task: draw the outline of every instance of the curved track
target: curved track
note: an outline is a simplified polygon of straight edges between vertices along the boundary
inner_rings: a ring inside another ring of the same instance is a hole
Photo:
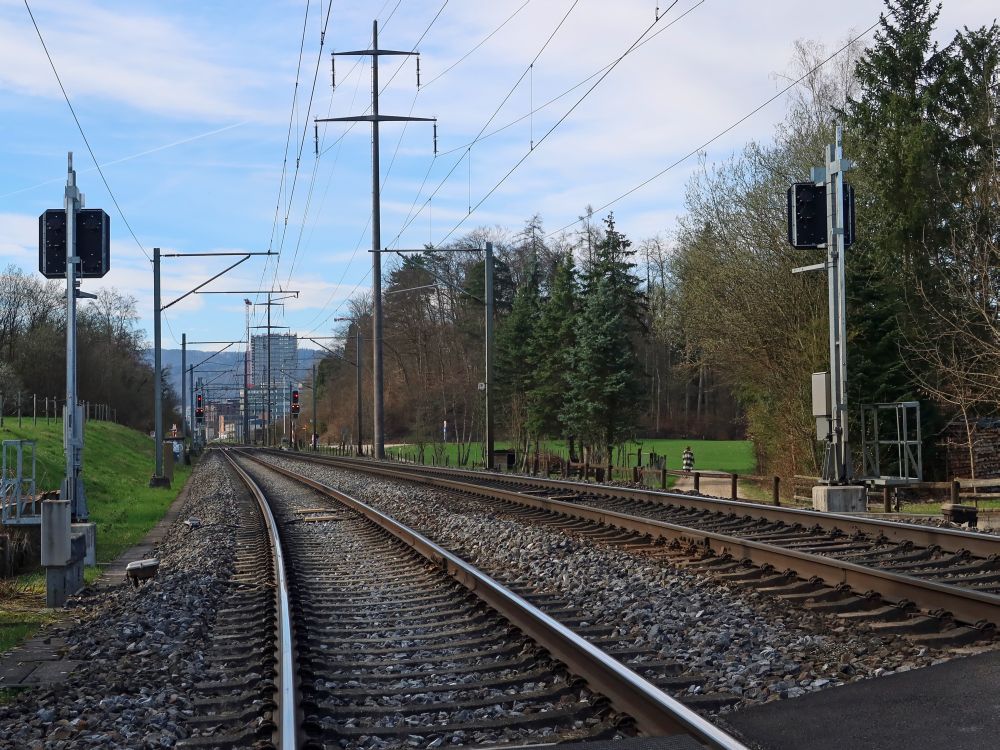
[[[277,711],[280,746],[347,748],[439,747],[489,743],[529,744],[635,735],[678,735],[692,746],[737,749],[744,746],[549,616],[449,552],[373,508],[321,484],[239,454],[233,463],[244,482],[266,506],[278,532],[273,550],[283,549],[288,581],[276,586],[293,614],[290,630],[295,637],[279,637]],[[297,677],[298,695],[285,690],[284,676]]]
[[[892,621],[880,627],[907,632],[937,632],[923,637],[951,643],[991,636],[1000,618],[1000,536],[866,518],[692,496],[683,494],[519,476],[434,468],[397,463],[280,453],[284,456],[489,497],[518,508],[541,523],[583,524],[582,533],[606,534],[609,527],[617,531],[608,538],[623,544],[637,544],[648,538],[669,540],[679,556],[732,577],[756,581],[755,585],[787,598],[827,601],[833,610],[866,618]],[[605,528],[605,532],[585,530],[586,523]],[[954,619],[966,625],[955,629]]]

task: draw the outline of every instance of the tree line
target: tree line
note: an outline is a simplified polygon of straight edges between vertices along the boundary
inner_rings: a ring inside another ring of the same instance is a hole
[[[939,474],[942,456],[935,452],[943,427],[956,419],[968,430],[970,451],[976,420],[1000,404],[1000,256],[1000,134],[999,27],[959,30],[945,46],[931,41],[941,7],[926,0],[889,0],[870,46],[854,43],[834,58],[818,43],[796,42],[788,79],[804,78],[788,97],[785,115],[768,142],[752,142],[723,162],[702,161],[687,185],[684,212],[673,228],[633,244],[613,217],[595,217],[587,209],[575,233],[547,236],[537,215],[515,233],[500,227],[479,229],[444,249],[481,248],[488,239],[496,248],[496,367],[492,394],[499,400],[501,434],[528,454],[547,439],[565,439],[578,456],[584,448],[601,461],[624,439],[643,436],[752,437],[761,470],[785,475],[818,472],[821,457],[810,407],[809,373],[828,369],[827,291],[825,274],[791,274],[792,268],[821,260],[816,252],[789,248],[786,235],[785,191],[790,183],[807,179],[842,123],[857,199],[857,242],[848,250],[849,399],[855,438],[861,403],[921,400],[926,465]],[[440,446],[441,437],[467,446],[482,436],[483,268],[480,253],[430,252],[396,262],[384,284],[387,437]],[[320,422],[328,437],[350,443],[354,437],[356,361],[361,363],[364,393],[369,393],[371,299],[361,294],[351,299],[345,346],[319,368]],[[370,429],[369,398],[363,398],[363,430]],[[365,337],[360,358],[354,348],[357,330]]]
[[[970,452],[978,417],[996,412],[1000,397],[997,314],[1000,223],[1000,84],[1000,28],[960,29],[949,43],[940,47],[931,40],[941,7],[924,0],[889,0],[871,46],[853,48],[835,65],[815,68],[827,53],[816,45],[798,44],[792,77],[807,75],[770,144],[751,143],[725,163],[705,166],[691,182],[670,263],[675,278],[673,312],[697,343],[699,357],[722,374],[738,394],[764,467],[778,473],[817,472],[819,458],[810,411],[808,372],[828,369],[825,274],[791,274],[791,268],[823,259],[810,251],[790,251],[785,238],[785,186],[809,179],[809,167],[822,162],[823,145],[832,142],[835,122],[844,124],[845,154],[858,165],[848,176],[856,189],[857,241],[847,252],[848,381],[853,437],[857,439],[860,404],[920,400],[926,463],[935,474],[943,470],[939,445],[944,427],[955,419],[966,427]]]
[[[9,264],[0,274],[0,394],[5,415],[17,414],[19,396],[21,409],[30,409],[31,394],[59,399],[61,410],[66,391],[66,322],[65,283],[41,279]],[[143,431],[153,429],[154,372],[143,358],[144,343],[134,297],[112,289],[102,289],[94,300],[82,301],[78,304],[77,329],[78,396],[81,401],[105,404],[115,411],[118,422]],[[167,424],[174,420],[173,413],[178,400],[164,378],[164,416]]]
[[[458,443],[462,461],[484,433],[484,339],[485,261],[480,250],[488,241],[494,245],[494,298],[495,322],[493,383],[489,385],[499,437],[512,443],[524,458],[546,450],[546,441],[564,440],[573,456],[604,462],[626,439],[650,436],[740,438],[744,431],[738,404],[724,382],[707,366],[688,357],[689,343],[666,319],[668,277],[666,243],[658,237],[634,245],[610,215],[598,222],[588,211],[577,234],[547,236],[540,216],[532,216],[517,233],[497,227],[475,231],[445,247],[395,261],[383,284],[386,440],[405,440],[441,454],[444,442]],[[324,438],[347,445],[355,443],[357,362],[362,365],[362,431],[370,441],[370,368],[371,297],[361,293],[350,300],[342,347],[322,362],[318,373],[319,417]],[[361,357],[357,356],[357,332],[362,336]]]

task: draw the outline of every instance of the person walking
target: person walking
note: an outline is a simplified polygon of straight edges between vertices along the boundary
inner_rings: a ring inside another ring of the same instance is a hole
[[[694,463],[694,455],[689,445],[683,452],[682,457],[682,467],[685,472],[689,472],[693,469]]]

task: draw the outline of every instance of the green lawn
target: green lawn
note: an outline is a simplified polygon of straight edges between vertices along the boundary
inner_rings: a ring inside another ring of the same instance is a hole
[[[83,464],[83,475],[90,519],[97,524],[96,556],[99,564],[111,562],[125,550],[142,539],[163,515],[184,484],[191,471],[191,466],[176,465],[172,486],[170,490],[148,488],[148,481],[153,472],[153,441],[144,434],[116,424],[91,420],[86,424]],[[52,617],[44,611],[44,575],[39,569],[0,584],[0,653],[31,633]],[[0,439],[37,439],[37,461],[36,480],[39,491],[58,489],[64,474],[64,458],[61,421],[46,424],[41,419],[35,427],[27,419],[19,429],[16,419],[5,418]],[[89,583],[100,576],[99,566],[85,570],[85,578]]]
[[[648,455],[650,451],[666,456],[668,469],[681,469],[681,455],[686,446],[690,446],[695,457],[695,467],[700,470],[713,470],[749,474],[754,474],[756,466],[752,441],[673,440],[661,439],[648,439],[629,443],[625,446],[626,452],[624,463],[619,457],[619,452],[615,450],[614,465],[635,465],[638,449],[642,450],[644,464],[648,463]],[[447,466],[457,466],[458,446],[452,443],[446,444],[425,444],[425,459],[428,463],[438,450],[447,460]],[[417,445],[388,447],[386,452],[401,457],[412,458],[417,454]],[[566,443],[562,441],[547,441],[542,449],[563,456],[566,452]],[[482,453],[480,444],[472,444],[470,448],[470,460],[476,464],[482,464]],[[497,449],[507,448],[509,444],[498,440]]]

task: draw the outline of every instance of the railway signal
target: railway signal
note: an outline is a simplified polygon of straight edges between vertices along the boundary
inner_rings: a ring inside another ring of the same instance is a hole
[[[793,269],[793,273],[809,271],[827,271],[829,293],[829,342],[830,364],[828,372],[813,374],[813,411],[817,421],[817,438],[825,444],[822,478],[823,484],[813,487],[813,507],[818,510],[849,512],[866,510],[865,488],[855,484],[848,433],[847,404],[847,376],[846,275],[845,250],[854,240],[854,190],[844,180],[844,174],[855,166],[843,156],[842,127],[837,125],[834,142],[825,149],[824,167],[812,167],[812,182],[792,184],[787,193],[789,243],[798,248],[822,248],[826,250],[825,262]]]
[[[799,249],[811,249],[827,247],[827,211],[826,184],[822,183],[806,182],[792,184],[787,190],[787,227],[789,244]],[[849,183],[843,183],[843,220],[844,246],[848,247],[853,244],[855,233],[855,212],[854,189]]]
[[[195,417],[196,425],[200,426],[204,424],[203,394],[199,393],[196,398],[196,404]]]
[[[291,413],[293,418],[297,418],[300,412],[299,393],[299,389],[292,389],[291,394]]]

